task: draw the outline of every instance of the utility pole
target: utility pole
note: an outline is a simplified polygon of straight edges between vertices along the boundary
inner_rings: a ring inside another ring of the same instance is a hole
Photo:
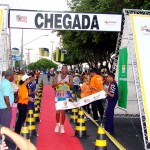
[[[21,45],[21,49],[20,62],[20,67],[22,70],[23,66],[23,28],[22,30],[22,34]]]
[[[34,50],[31,48],[26,48],[27,51],[28,49],[28,66],[30,63],[30,50]]]
[[[52,43],[51,56],[51,62],[53,59],[53,45],[54,41],[49,41]]]

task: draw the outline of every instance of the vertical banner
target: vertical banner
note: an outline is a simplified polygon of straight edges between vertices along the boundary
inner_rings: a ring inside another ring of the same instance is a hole
[[[39,48],[39,52],[40,56],[50,57],[49,56],[49,49],[47,48]]]
[[[65,55],[61,50],[61,62],[64,62],[64,55]]]
[[[54,61],[58,62],[61,61],[61,50],[57,49],[56,52],[56,60]]]
[[[131,20],[132,28],[134,39],[135,52],[136,54],[137,64],[139,76],[141,87],[143,104],[145,115],[146,124],[147,130],[148,142],[150,142],[150,17],[149,15],[145,15],[134,14],[130,15]]]
[[[2,30],[3,18],[3,10],[0,10],[0,34]]]
[[[127,48],[123,48],[119,50],[119,61],[118,66],[119,64],[118,70],[119,68],[118,73],[118,87],[119,93],[118,106],[124,109],[128,108],[127,107],[127,97],[128,93],[127,80],[127,73],[128,57]]]

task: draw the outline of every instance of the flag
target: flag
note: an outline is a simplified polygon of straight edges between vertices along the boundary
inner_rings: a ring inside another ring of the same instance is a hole
[[[66,61],[66,57],[67,55],[66,50],[61,50],[61,60],[59,61],[64,62]]]
[[[39,52],[40,56],[50,57],[49,56],[49,49],[47,48],[39,48]]]
[[[55,61],[59,62],[61,59],[61,50],[57,49],[56,52],[56,60]]]
[[[44,56],[49,57],[49,49],[48,48],[44,48]]]

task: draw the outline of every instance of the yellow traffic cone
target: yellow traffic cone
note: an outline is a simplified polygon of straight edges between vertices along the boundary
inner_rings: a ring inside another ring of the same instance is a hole
[[[36,100],[34,104],[35,104],[35,109],[34,114],[35,122],[41,122],[39,118],[39,111]]]
[[[27,122],[24,122],[22,127],[21,130],[21,134],[20,132],[21,136],[22,136],[27,139],[30,140],[29,132]]]
[[[41,104],[41,99],[36,97],[35,100],[38,106],[39,105]]]
[[[77,123],[78,115],[78,110],[79,109],[76,108],[72,109],[70,117],[70,122]]]
[[[84,116],[84,112],[81,110],[79,110],[78,115],[77,124],[75,130],[75,136],[78,136],[76,137],[82,138],[86,137],[86,129]]]
[[[95,149],[93,150],[107,150],[107,144],[106,139],[106,135],[102,127],[98,127],[98,131],[97,138],[95,144]]]
[[[33,114],[33,110],[31,109],[29,109],[26,121],[27,121],[29,133],[30,137],[35,136],[37,136],[36,128],[35,123],[35,119]]]

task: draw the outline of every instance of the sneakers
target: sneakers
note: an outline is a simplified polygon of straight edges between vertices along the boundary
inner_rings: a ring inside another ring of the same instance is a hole
[[[55,128],[55,132],[58,133],[60,130],[60,133],[65,133],[64,126],[65,125],[60,125],[60,123],[57,123]]]
[[[60,128],[60,133],[65,133],[64,126],[65,125],[61,125]]]
[[[58,133],[59,132],[60,124],[61,123],[57,123],[55,128],[55,132]]]

